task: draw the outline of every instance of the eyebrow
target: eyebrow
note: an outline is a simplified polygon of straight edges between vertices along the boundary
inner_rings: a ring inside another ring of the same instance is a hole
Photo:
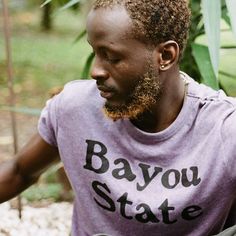
[[[116,46],[115,48],[108,45],[115,45],[115,43],[107,45],[103,46],[105,45],[98,45],[98,49],[101,50],[105,50],[109,51],[113,53],[121,54],[122,49],[121,51],[121,49],[117,49],[117,48]],[[87,37],[87,41],[89,45],[93,48],[92,44],[91,43]]]

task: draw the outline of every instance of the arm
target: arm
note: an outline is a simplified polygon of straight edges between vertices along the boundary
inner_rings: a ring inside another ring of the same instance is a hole
[[[52,164],[57,161],[59,161],[58,149],[48,144],[41,138],[39,134],[36,134],[26,145],[15,157],[14,159],[4,162],[0,164],[0,203],[8,200],[14,197],[18,194],[37,181],[42,172]]]

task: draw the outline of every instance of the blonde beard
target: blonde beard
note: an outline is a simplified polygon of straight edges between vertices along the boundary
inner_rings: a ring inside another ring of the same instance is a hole
[[[138,118],[140,115],[149,110],[151,106],[155,104],[158,100],[160,95],[161,90],[161,86],[157,75],[154,75],[152,70],[149,70],[136,86],[133,93],[130,95],[130,99],[123,104],[115,106],[109,105],[109,103],[105,103],[103,109],[106,116],[114,121],[125,118],[133,120]]]

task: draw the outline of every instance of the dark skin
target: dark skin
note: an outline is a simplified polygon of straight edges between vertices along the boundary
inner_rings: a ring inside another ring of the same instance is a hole
[[[132,22],[124,7],[115,7],[111,9],[100,9],[90,12],[87,25],[88,39],[95,53],[95,61],[91,72],[92,78],[96,80],[101,90],[113,88],[113,92],[103,91],[102,95],[106,97],[108,102],[112,104],[117,104],[122,103],[137,82],[141,75],[145,73],[147,61],[151,61],[154,69],[159,75],[159,79],[162,85],[161,95],[158,102],[151,107],[150,111],[140,115],[139,119],[131,121],[133,124],[142,130],[149,132],[158,132],[168,127],[177,117],[182,107],[184,96],[184,83],[179,77],[179,69],[178,65],[179,53],[179,48],[176,42],[170,41],[162,43],[151,49],[146,45],[131,36]],[[37,181],[42,172],[51,165],[59,161],[58,154],[58,149],[48,144],[37,133],[22,150],[17,154],[15,158],[0,165],[0,203],[6,201],[15,196]]]

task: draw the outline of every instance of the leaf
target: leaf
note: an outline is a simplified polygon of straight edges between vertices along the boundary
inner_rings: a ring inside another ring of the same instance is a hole
[[[234,0],[226,0],[226,3],[230,18],[232,30],[235,36],[236,39],[236,13],[235,15],[236,11],[236,1]]]
[[[82,72],[82,76],[81,74],[82,79],[86,79],[89,78],[89,75],[92,62],[94,57],[94,53],[91,53],[88,57],[86,63]]]
[[[228,45],[224,46],[221,46],[221,49],[236,49],[236,46],[232,45]]]
[[[200,1],[198,0],[192,0],[189,2],[192,14],[192,15],[196,15],[196,14],[200,13]]]
[[[76,38],[74,41],[74,43],[76,43],[82,38],[86,35],[86,30],[83,30]]]
[[[72,0],[70,1],[66,4],[60,8],[59,7],[59,11],[61,11],[67,9],[76,4],[80,2],[80,0]]]
[[[47,4],[51,2],[53,0],[47,0],[39,6],[41,7],[41,8],[45,6]]]
[[[193,42],[192,47],[193,56],[198,66],[200,73],[202,77],[202,82],[207,85],[213,88],[214,89],[219,89],[219,84],[216,76],[215,75],[212,65],[209,53],[208,47],[198,44],[194,43]]]
[[[219,52],[220,46],[220,30],[221,10],[221,1],[219,0],[202,0],[202,8],[204,24],[209,46],[210,57],[212,64],[214,73],[216,78],[218,78],[219,63],[219,59],[220,51]]]
[[[230,19],[228,15],[228,12],[226,7],[225,5],[222,9],[222,17],[229,26],[231,27],[231,24]]]
[[[229,74],[222,71],[219,71],[219,78],[220,84],[223,89],[227,94],[227,95],[232,96],[236,96],[236,76],[234,75]]]

